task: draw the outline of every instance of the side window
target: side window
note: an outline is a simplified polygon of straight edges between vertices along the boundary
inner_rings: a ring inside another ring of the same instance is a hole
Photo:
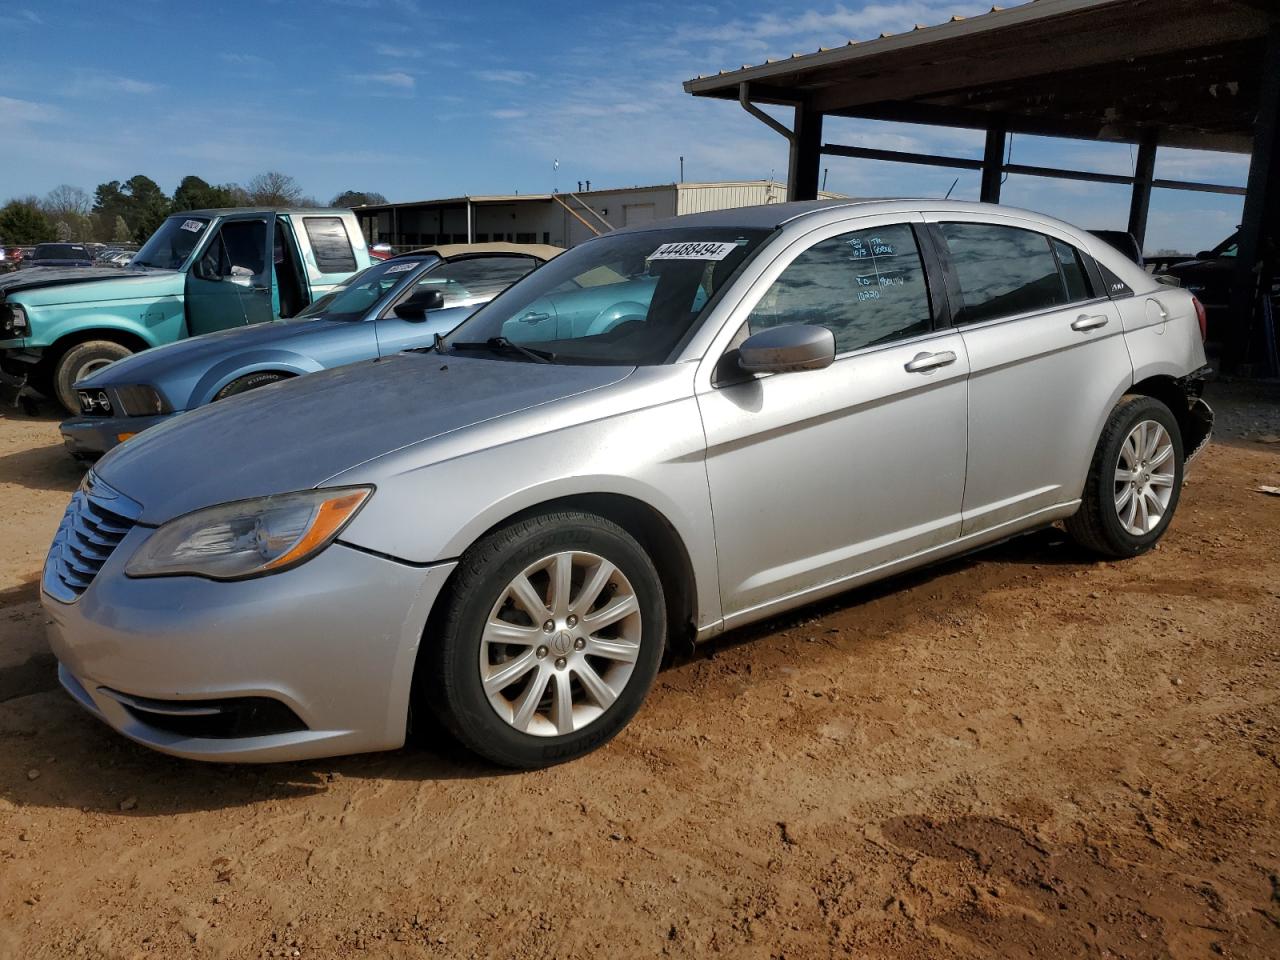
[[[531,258],[520,256],[492,256],[462,260],[444,264],[428,273],[419,281],[418,288],[439,288],[444,291],[445,307],[455,306],[464,301],[492,298],[532,270],[537,262]]]
[[[928,332],[931,326],[931,311],[926,279],[914,233],[909,225],[897,224],[847,233],[815,244],[796,258],[768,290],[747,319],[751,333],[782,324],[812,324],[828,327],[835,335],[837,354]]]
[[[231,221],[224,224],[205,250],[200,261],[201,273],[205,278],[220,277],[247,282],[254,278],[265,279],[266,223],[262,221]]]
[[[1091,299],[1094,295],[1079,253],[1075,248],[1061,241],[1051,238],[1051,244],[1057,257],[1065,286],[1069,302],[1077,302]]]
[[[972,323],[1046,309],[1066,303],[1066,289],[1048,239],[1045,235],[1021,229],[991,224],[948,222],[940,225],[961,290],[964,306],[957,320],[961,323]]]
[[[358,268],[355,257],[342,217],[304,217],[303,221],[314,255],[317,268],[323,273],[334,273],[353,272]]]

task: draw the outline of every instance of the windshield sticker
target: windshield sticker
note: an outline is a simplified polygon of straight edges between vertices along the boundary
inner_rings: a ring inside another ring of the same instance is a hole
[[[731,242],[676,242],[662,245],[647,258],[651,260],[687,260],[720,261],[738,248],[738,244]]]
[[[203,229],[205,225],[202,221],[188,219],[182,224],[181,229],[192,232],[197,233]]]
[[[391,266],[386,269],[385,274],[391,274],[405,272],[418,266],[421,262],[419,261],[396,264]]]

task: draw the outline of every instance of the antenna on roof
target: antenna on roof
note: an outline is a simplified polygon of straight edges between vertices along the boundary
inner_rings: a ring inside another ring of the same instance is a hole
[[[953,182],[953,183],[944,196],[944,200],[949,198],[956,185],[958,184],[959,176]]]

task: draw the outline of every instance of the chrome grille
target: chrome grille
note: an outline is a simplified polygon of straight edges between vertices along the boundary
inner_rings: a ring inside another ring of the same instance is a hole
[[[43,589],[53,598],[66,603],[72,602],[82,594],[121,541],[133,527],[141,511],[138,505],[103,483],[91,471],[72,498],[58,529],[46,560],[43,578]]]

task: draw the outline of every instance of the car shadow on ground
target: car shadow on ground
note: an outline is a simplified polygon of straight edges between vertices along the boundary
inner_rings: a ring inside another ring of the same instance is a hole
[[[18,668],[26,691],[6,682],[8,714],[0,724],[0,768],[10,768],[10,776],[0,776],[0,795],[18,807],[64,807],[128,816],[160,816],[322,795],[338,780],[448,781],[497,779],[514,773],[483,762],[456,745],[432,719],[417,717],[410,744],[394,751],[311,761],[262,765],[205,763],[169,757],[130,742],[84,712],[54,687],[56,666],[51,655],[33,658]],[[1074,547],[1058,529],[1038,531],[970,555],[859,588],[766,621],[729,632],[689,653],[671,657],[658,680],[672,679],[731,648],[765,640],[795,626],[830,616],[855,612],[881,600],[918,608],[917,587],[929,587],[944,578],[960,575],[947,589],[968,591],[1018,579],[1022,565],[1090,563],[1095,559]],[[31,584],[12,591],[17,601],[35,593]],[[36,780],[27,780],[24,767],[39,770]],[[925,602],[944,609],[945,598]]]

